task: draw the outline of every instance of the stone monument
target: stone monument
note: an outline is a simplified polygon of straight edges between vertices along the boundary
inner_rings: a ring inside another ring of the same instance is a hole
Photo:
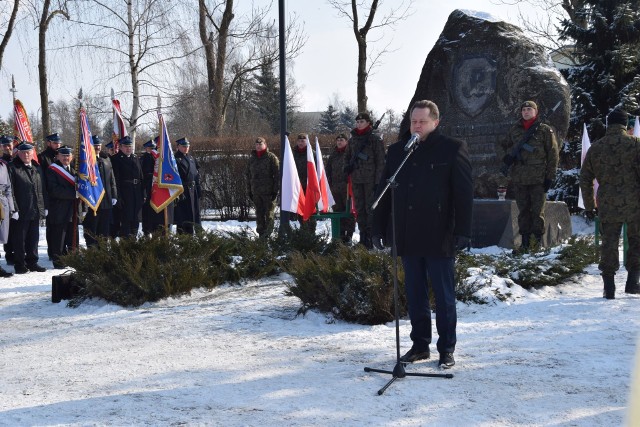
[[[520,104],[526,100],[534,100],[538,105],[540,115],[551,109],[560,101],[560,108],[546,121],[555,128],[560,145],[566,136],[570,111],[570,97],[568,85],[557,69],[553,67],[544,47],[534,42],[514,25],[499,21],[484,13],[456,10],[450,15],[438,40],[428,55],[409,108],[416,100],[427,99],[434,101],[440,107],[441,119],[439,128],[444,134],[465,140],[468,144],[473,168],[475,197],[495,199],[499,186],[507,186],[507,198],[511,197],[507,180],[499,171],[504,153],[502,144],[510,127],[520,118]],[[407,113],[402,123],[400,135],[407,133],[409,128],[409,117]]]

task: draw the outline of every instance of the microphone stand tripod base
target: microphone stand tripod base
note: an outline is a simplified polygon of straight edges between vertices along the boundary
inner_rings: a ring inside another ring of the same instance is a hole
[[[365,367],[364,370],[366,372],[372,372],[388,374],[392,375],[392,379],[383,387],[376,393],[381,396],[386,390],[396,379],[400,378],[404,378],[408,376],[424,377],[437,378],[443,378],[450,379],[454,377],[454,375],[449,373],[447,374],[439,374],[417,373],[407,373],[405,370],[405,363],[399,361],[394,367],[393,371],[377,369],[373,368]]]

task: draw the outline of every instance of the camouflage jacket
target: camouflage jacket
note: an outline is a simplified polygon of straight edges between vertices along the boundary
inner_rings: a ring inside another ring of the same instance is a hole
[[[613,124],[609,126],[604,137],[593,143],[589,149],[583,162],[580,173],[580,186],[586,210],[593,210],[595,206],[593,179],[597,179],[598,187],[596,196],[599,218],[604,222],[632,222],[640,220],[640,139],[626,134],[625,126]]]
[[[543,122],[527,142],[533,149],[533,151],[528,151],[523,148],[520,151],[521,158],[513,163],[510,174],[513,184],[526,185],[543,184],[545,179],[554,180],[559,160],[559,149],[553,129]],[[512,150],[522,139],[526,131],[522,125],[521,120],[510,129],[504,148],[506,153],[510,154]]]
[[[280,186],[279,161],[275,154],[266,149],[265,153],[258,158],[256,150],[252,150],[246,169],[247,190],[250,195],[277,195]]]
[[[292,148],[294,160],[299,178],[303,189],[306,190],[307,182],[307,153],[306,149],[300,152],[294,144],[293,150]],[[311,156],[315,161],[315,154],[312,149]]]
[[[381,139],[377,134],[373,133],[373,129],[362,135],[358,135],[354,128],[351,132],[351,137],[347,146],[345,157],[345,168],[353,164],[353,172],[351,173],[352,183],[359,184],[371,182],[377,184],[382,176],[385,160],[385,150],[384,145]]]
[[[348,176],[344,170],[344,164],[346,157],[346,146],[344,151],[340,152],[335,146],[327,161],[325,171],[330,188],[335,198],[339,195],[346,198],[347,188],[347,182]]]

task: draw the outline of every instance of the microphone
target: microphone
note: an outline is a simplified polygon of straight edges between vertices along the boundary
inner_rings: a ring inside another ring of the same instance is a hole
[[[404,151],[409,151],[413,149],[416,143],[420,140],[420,136],[418,133],[413,133],[405,146]]]

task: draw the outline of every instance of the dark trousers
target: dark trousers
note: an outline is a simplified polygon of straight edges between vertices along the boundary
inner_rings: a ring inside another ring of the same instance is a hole
[[[65,222],[67,223],[51,224],[47,224],[47,231],[50,237],[50,244],[49,251],[51,258],[56,265],[60,256],[68,253],[73,244],[73,222]],[[76,244],[78,243],[76,239]]]
[[[12,218],[10,227],[11,227],[10,237],[14,252],[14,258],[15,266],[20,267],[36,264],[38,261],[39,223],[39,219],[29,220],[24,219],[14,220]]]
[[[83,222],[83,234],[85,241],[87,247],[97,244],[97,237],[106,237],[110,236],[110,227],[112,219],[111,216],[112,210],[110,209],[97,210],[97,216],[91,209],[87,213]]]
[[[436,303],[436,326],[439,337],[437,344],[437,348],[440,353],[454,352],[456,343],[456,329],[457,321],[454,274],[454,258],[442,257],[402,256],[402,260],[405,276],[405,289],[407,298],[409,314],[412,326],[411,337],[414,346],[420,351],[426,351],[432,339],[431,311],[429,304],[429,279]]]
[[[121,237],[136,237],[139,229],[140,223],[139,221],[130,221],[123,219],[121,219],[119,235]]]

